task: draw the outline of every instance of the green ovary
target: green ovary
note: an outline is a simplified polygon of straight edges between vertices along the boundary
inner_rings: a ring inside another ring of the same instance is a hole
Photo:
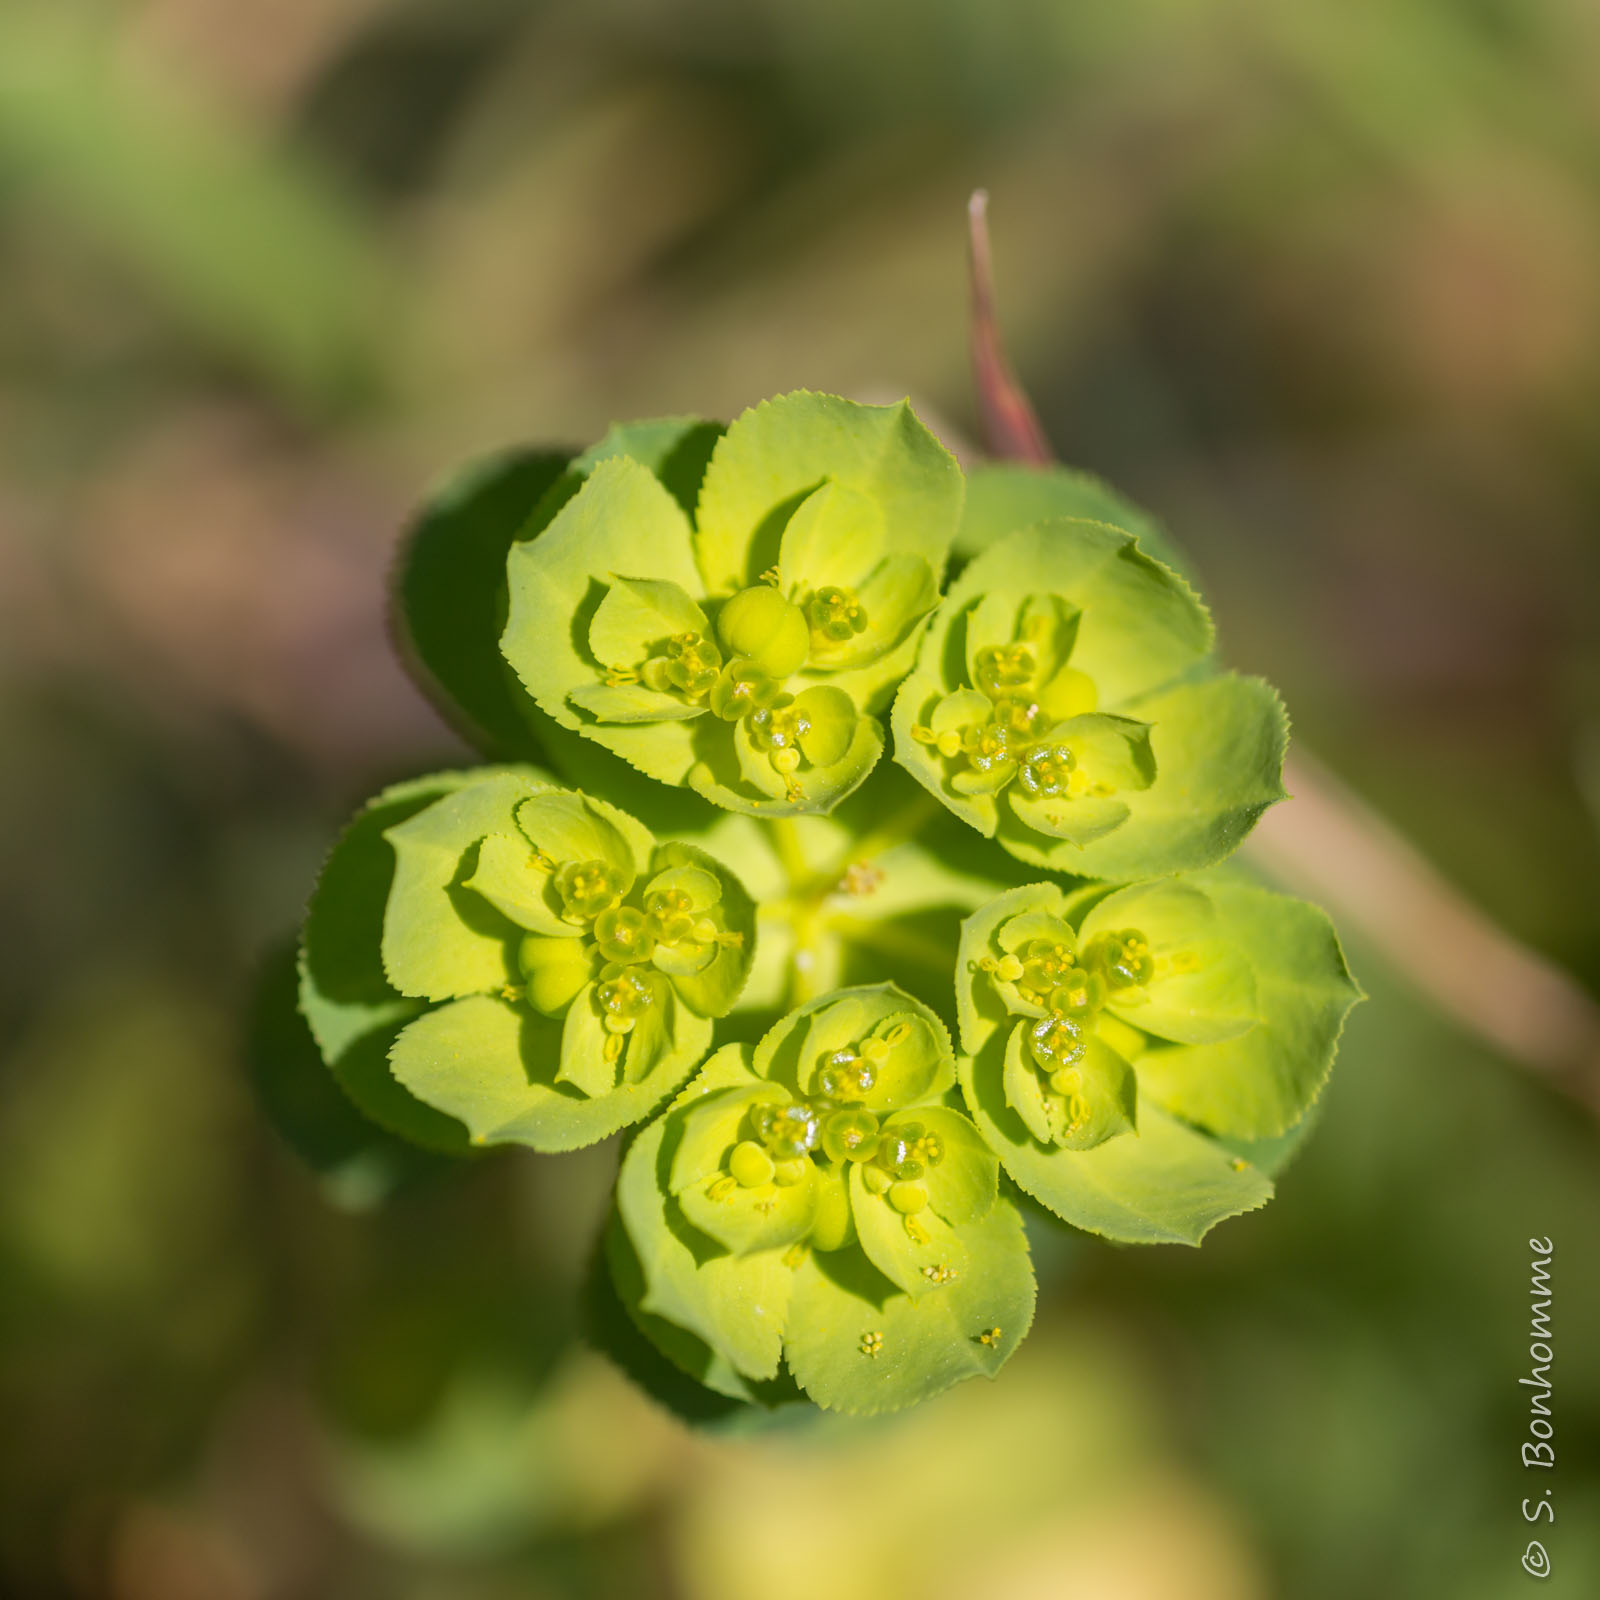
[[[776,1168],[772,1156],[758,1143],[751,1140],[744,1140],[735,1146],[729,1158],[729,1172],[739,1186],[745,1188],[756,1188],[773,1180]]]
[[[759,584],[741,591],[724,603],[717,621],[718,632],[732,656],[748,660],[757,671],[772,679],[785,679],[804,666],[810,646],[810,629],[803,611],[769,585]]]
[[[847,1189],[840,1183],[823,1187],[809,1242],[816,1250],[824,1252],[839,1250],[852,1242],[857,1237]]]

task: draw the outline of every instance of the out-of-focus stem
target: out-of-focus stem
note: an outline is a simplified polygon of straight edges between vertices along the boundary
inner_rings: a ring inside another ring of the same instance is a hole
[[[852,943],[913,963],[947,979],[955,964],[950,944],[889,923],[835,912],[826,922],[827,929]]]
[[[1286,785],[1294,799],[1269,810],[1244,845],[1249,857],[1287,888],[1314,897],[1398,969],[1447,1016],[1600,1113],[1600,1006],[1564,971],[1512,937],[1454,888],[1395,827],[1361,800],[1302,748],[1286,765]]]
[[[971,321],[971,347],[976,389],[990,452],[999,458],[1046,466],[1054,460],[1053,453],[1031,404],[1009,364],[999,332],[995,310],[992,265],[987,220],[988,193],[980,188],[971,195],[968,208],[972,306]]]
[[[789,879],[791,894],[804,893],[811,875],[808,863],[795,823],[790,817],[770,818],[767,824],[779,862]]]
[[[935,817],[940,808],[931,795],[920,792],[898,810],[893,820],[875,828],[871,832],[852,842],[841,852],[830,874],[836,884],[852,863],[870,863],[877,857],[915,837],[924,825]]]

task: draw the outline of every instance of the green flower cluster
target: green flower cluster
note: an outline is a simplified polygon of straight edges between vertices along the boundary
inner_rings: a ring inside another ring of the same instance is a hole
[[[888,984],[843,990],[792,1011],[755,1044],[724,1046],[668,1111],[632,1143],[618,1180],[618,1221],[607,1246],[618,1282],[634,1287],[644,1329],[703,1383],[737,1398],[755,1398],[785,1360],[793,1381],[820,1404],[856,1411],[892,1410],[964,1376],[997,1371],[1033,1318],[1034,1282],[1019,1215],[997,1191],[998,1161],[966,1113],[947,1102],[956,1075],[949,1036],[932,1010]]]
[[[1356,991],[1325,916],[1219,865],[1281,791],[1285,719],[1270,687],[1218,669],[1210,620],[1159,529],[1101,485],[1071,472],[984,467],[966,475],[905,405],[875,408],[802,392],[759,405],[726,428],[686,418],[620,426],[582,456],[514,454],[476,469],[434,498],[397,573],[398,633],[419,682],[496,764],[387,789],[357,817],[333,851],[309,908],[300,954],[300,1007],[325,1064],[356,1107],[385,1129],[445,1151],[503,1142],[566,1151],[630,1128],[606,1234],[596,1336],[660,1393],[674,1370],[731,1403],[768,1407],[802,1398],[855,1413],[896,1409],[1002,1364],[1030,1325],[1035,1289],[1017,1191],[1078,1228],[1122,1241],[1187,1242],[1272,1195],[1271,1170],[1305,1132]]]
[[[1282,791],[1280,777],[1286,727],[1275,693],[1263,682],[1216,672],[1207,660],[1214,640],[1209,617],[1186,581],[1142,551],[1132,534],[1100,524],[1058,517],[1007,533],[971,562],[952,586],[923,637],[915,670],[906,680],[893,707],[897,760],[957,815],[1022,860],[1071,875],[1123,878],[1199,868],[1221,860]]]
[[[963,1092],[981,1131],[1015,1182],[1067,1221],[1102,1235],[1134,1242],[1196,1242],[1216,1220],[1266,1202],[1272,1187],[1240,1149],[1286,1135],[1305,1117],[1325,1081],[1344,1019],[1356,996],[1331,925],[1320,910],[1223,872],[1066,892],[1054,884],[1023,885],[1000,896],[964,921],[956,979]]]
[[[961,507],[962,479],[957,465],[905,407],[866,408],[826,396],[796,395],[758,406],[715,443],[691,519],[659,477],[628,453],[607,453],[585,465],[583,480],[536,537],[510,550],[502,654],[541,711],[666,783],[687,786],[727,809],[763,816],[826,811],[861,784],[883,751],[883,729],[875,718],[910,665],[915,629],[933,607]]]
[[[713,857],[685,841],[660,844],[634,818],[604,802],[559,788],[536,769],[489,769],[405,785],[374,800],[337,845],[311,903],[301,953],[300,1005],[329,1064],[376,1120],[405,1134],[416,1119],[395,1113],[396,1093],[362,1094],[362,1075],[340,1066],[350,1047],[374,1027],[383,1034],[395,1089],[465,1126],[472,1143],[516,1142],[552,1152],[591,1144],[644,1116],[689,1076],[712,1044],[712,1020],[729,1012],[751,968],[755,937],[754,905],[737,878]]]

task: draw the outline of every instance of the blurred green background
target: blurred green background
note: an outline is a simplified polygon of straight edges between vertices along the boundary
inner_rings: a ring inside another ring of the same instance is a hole
[[[546,0],[0,0],[0,1519],[0,1595],[151,1600],[469,1600],[582,1596],[1229,1600],[1522,1595],[1525,1399],[1528,1237],[1556,1240],[1555,1594],[1600,1594],[1600,1176],[1595,1121],[1441,1019],[1356,937],[1351,960],[1373,996],[1349,1029],[1321,1128],[1267,1210],[1224,1225],[1200,1252],[1119,1250],[1039,1231],[1041,1321],[1000,1384],[965,1387],[900,1422],[731,1439],[687,1433],[576,1341],[576,1299],[612,1156],[502,1156],[446,1177],[423,1170],[381,1209],[320,1185],[265,1125],[242,1058],[239,1023],[262,952],[294,923],[333,829],[378,782],[462,758],[387,651],[382,587],[397,527],[428,480],[466,455],[518,440],[585,443],[615,417],[737,408],[793,386],[916,401],[953,438],[977,428],[965,364],[964,200],[989,186],[1006,334],[1056,446],[1157,510],[1203,570],[1233,663],[1279,682],[1303,739],[1505,929],[1600,985],[1600,640],[1594,627],[1600,487],[1600,10],[1589,0]]]

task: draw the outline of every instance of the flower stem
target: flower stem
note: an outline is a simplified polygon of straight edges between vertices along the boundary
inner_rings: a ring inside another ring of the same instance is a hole
[[[769,818],[767,824],[777,856],[790,882],[791,893],[797,896],[803,894],[809,885],[812,874],[801,842],[798,828],[792,818]]]
[[[926,936],[904,927],[836,912],[827,919],[826,928],[849,942],[911,962],[927,970],[948,976],[954,972],[955,956],[951,943]]]

